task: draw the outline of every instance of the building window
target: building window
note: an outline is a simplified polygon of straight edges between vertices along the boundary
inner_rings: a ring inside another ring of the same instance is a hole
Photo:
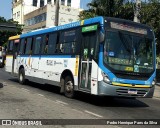
[[[20,11],[18,11],[17,14],[17,19],[20,18]]]
[[[39,15],[26,20],[25,23],[26,26],[33,25],[41,22],[46,21],[46,13],[41,14]]]
[[[67,6],[71,6],[71,0],[67,0]]]
[[[16,13],[13,14],[13,19],[16,19]]]
[[[36,6],[37,8],[37,0],[33,0],[33,6]]]
[[[40,7],[43,7],[44,5],[44,0],[40,0]]]

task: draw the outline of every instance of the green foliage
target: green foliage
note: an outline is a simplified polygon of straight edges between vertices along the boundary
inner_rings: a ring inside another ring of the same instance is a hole
[[[4,45],[3,46],[5,45],[7,41],[10,36],[18,35],[22,33],[22,25],[18,24],[18,22],[11,20],[13,19],[7,20],[3,17],[0,17],[0,23],[7,23],[16,25],[16,28],[17,30],[13,32],[14,31],[10,32],[12,31],[0,31],[0,38],[1,36],[0,41],[0,45]]]
[[[155,33],[155,37],[157,38],[157,53],[160,53],[160,1],[158,0],[149,0],[149,2],[147,3],[143,3],[142,6],[141,13],[140,11],[141,17],[141,23],[146,24],[152,27]]]
[[[128,1],[130,0],[92,0],[92,2],[88,4],[89,10],[85,10],[81,12],[79,16],[81,20],[88,18],[92,18],[91,17],[102,15],[100,16],[116,17],[119,18],[121,17],[127,19],[133,19],[133,13],[134,15],[132,4]],[[126,10],[128,11],[126,14]]]

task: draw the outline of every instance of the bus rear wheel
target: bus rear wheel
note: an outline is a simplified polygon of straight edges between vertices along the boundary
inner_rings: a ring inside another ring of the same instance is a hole
[[[68,75],[65,79],[64,86],[64,92],[65,96],[69,98],[73,98],[75,93],[74,90],[74,84],[72,78],[69,76]]]
[[[19,71],[19,77],[18,75],[19,83],[23,85],[24,85],[26,81],[25,78],[25,72],[23,68],[22,67]]]

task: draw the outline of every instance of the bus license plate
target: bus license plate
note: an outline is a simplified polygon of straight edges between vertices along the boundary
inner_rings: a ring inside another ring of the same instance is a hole
[[[128,94],[137,94],[137,91],[135,90],[130,90],[129,89]]]

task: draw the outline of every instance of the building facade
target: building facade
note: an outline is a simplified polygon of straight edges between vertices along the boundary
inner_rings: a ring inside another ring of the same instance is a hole
[[[24,24],[24,32],[41,28],[49,27],[54,26],[55,20],[55,8],[56,0],[13,0],[12,2],[12,6],[13,20],[19,22],[19,24]],[[59,0],[60,3],[58,4],[60,5],[59,12],[59,25],[65,24],[68,23],[75,21],[79,20],[78,19],[79,12],[83,10],[81,9],[80,8],[80,1],[82,0]]]

